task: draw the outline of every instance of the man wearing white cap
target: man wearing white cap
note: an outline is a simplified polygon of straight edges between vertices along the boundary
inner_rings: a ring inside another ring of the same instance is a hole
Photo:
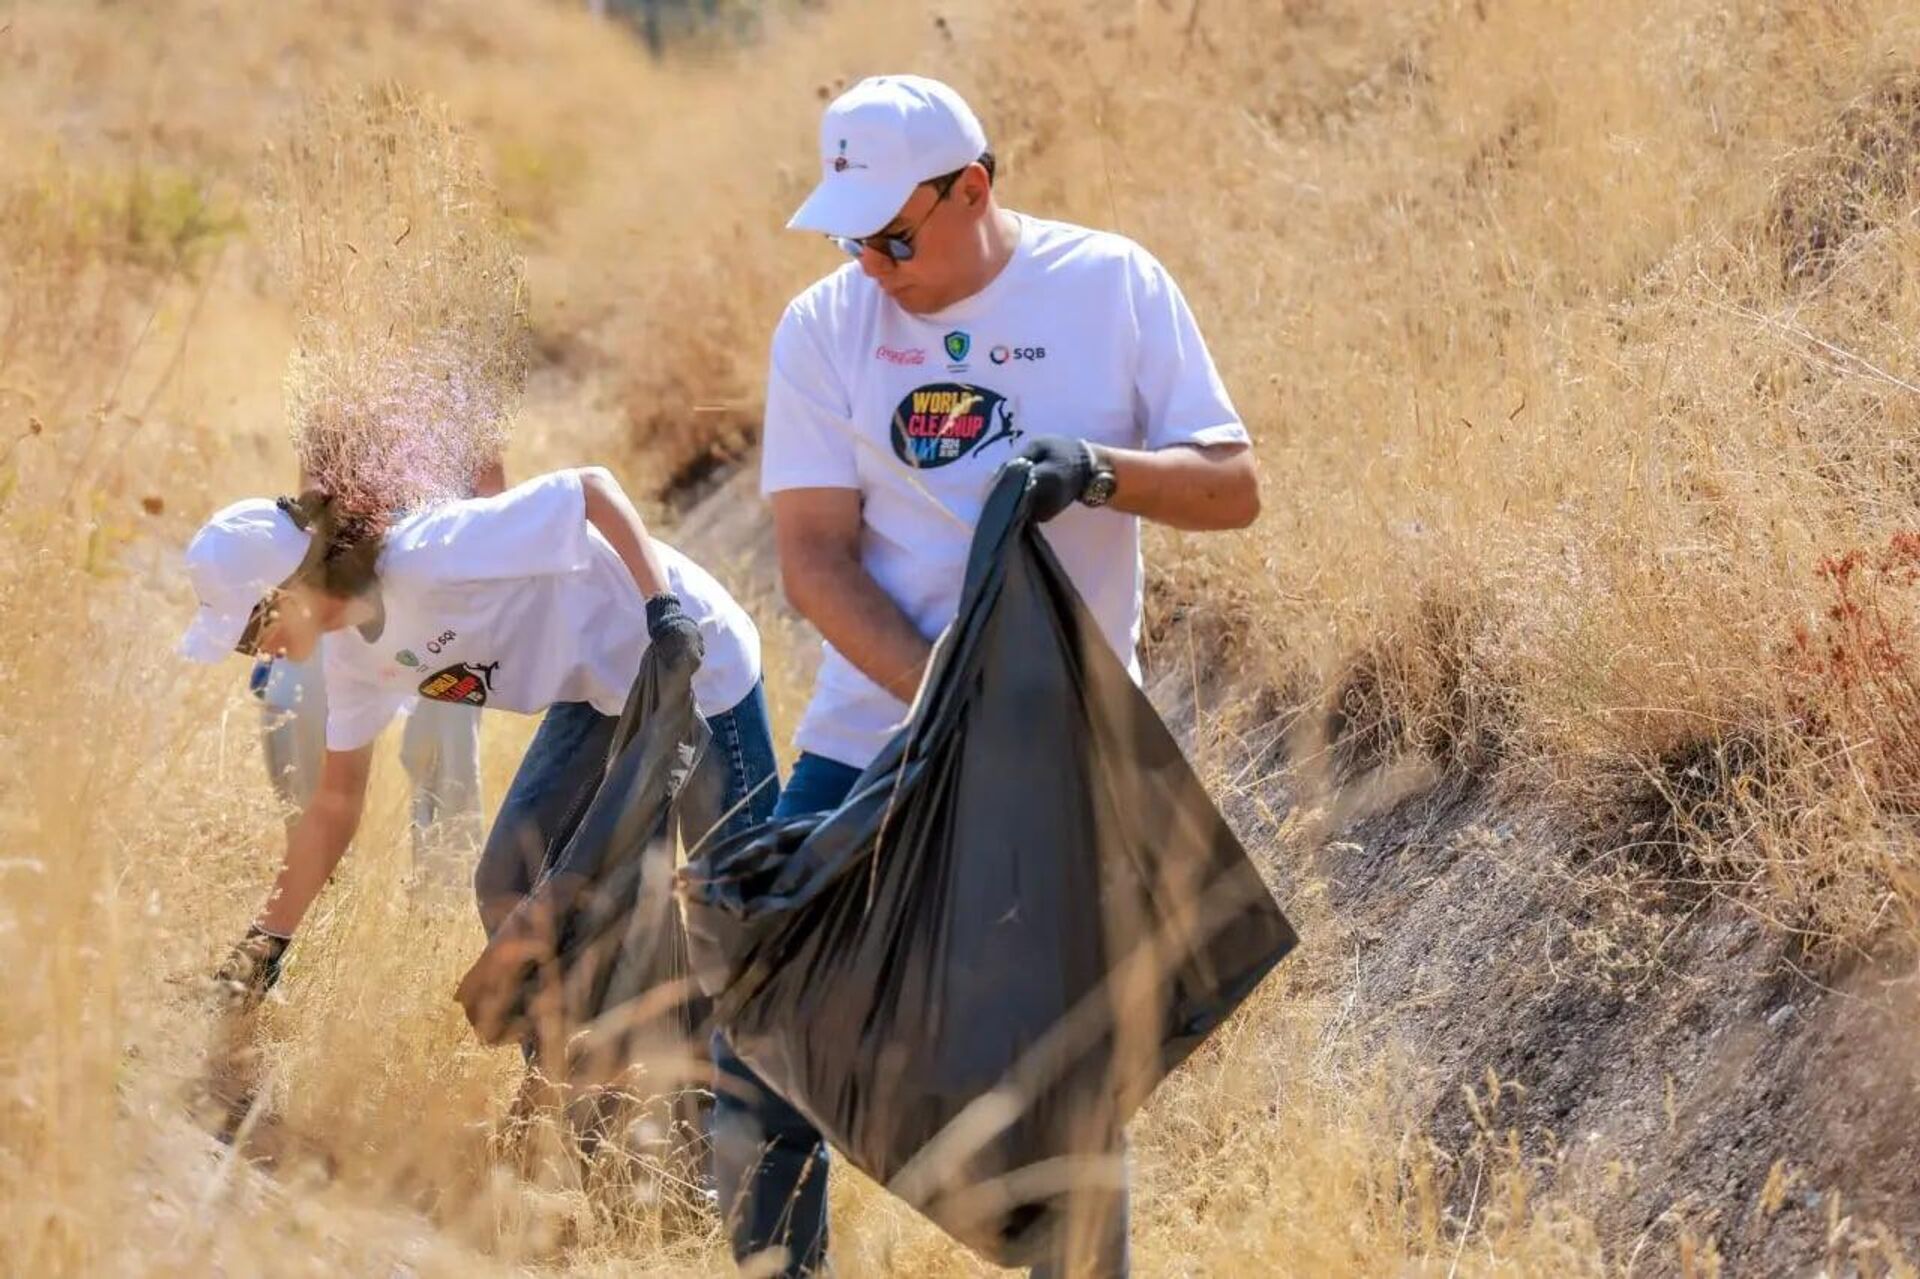
[[[1136,672],[1143,585],[1139,520],[1193,530],[1242,528],[1259,514],[1259,490],[1249,440],[1178,287],[1154,257],[1124,237],[1015,213],[996,201],[994,159],[979,120],[952,88],[918,76],[867,78],[828,106],[820,134],[822,179],[788,226],[826,234],[854,259],[791,302],[772,341],[761,486],[771,501],[785,593],[827,641],[814,695],[795,736],[801,753],[779,807],[781,817],[834,808],[904,719],[937,635],[955,617],[973,528],[998,470],[1012,457],[1029,458],[1044,532],[1111,644]],[[716,1169],[739,1258],[783,1247],[790,1275],[820,1267],[825,1255],[825,1152],[815,1131],[719,1042],[721,1077],[715,1120]],[[1126,1272],[1124,1196],[1096,1258],[1072,1258],[1074,1274]],[[1069,1274],[1067,1258],[1035,1272]]]

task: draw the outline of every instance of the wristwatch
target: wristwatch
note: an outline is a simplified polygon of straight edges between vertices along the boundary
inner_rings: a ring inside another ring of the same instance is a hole
[[[1091,473],[1088,482],[1079,499],[1082,504],[1092,508],[1104,507],[1112,498],[1116,488],[1116,476],[1110,458],[1104,449],[1084,441],[1083,446],[1087,450]]]

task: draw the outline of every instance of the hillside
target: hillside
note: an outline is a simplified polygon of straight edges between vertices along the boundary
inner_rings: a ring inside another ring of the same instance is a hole
[[[241,669],[189,670],[170,651],[190,607],[177,547],[214,505],[291,483],[280,387],[292,330],[260,233],[260,156],[301,102],[326,88],[397,83],[444,101],[478,145],[527,256],[537,353],[509,471],[606,461],[762,620],[778,735],[799,711],[813,637],[779,606],[751,472],[767,337],[785,299],[835,262],[830,248],[779,228],[811,180],[815,112],[834,87],[877,68],[919,68],[955,82],[989,124],[1013,207],[1125,231],[1181,280],[1258,444],[1268,513],[1245,535],[1150,538],[1152,691],[1274,882],[1307,943],[1232,1027],[1164,1088],[1135,1129],[1140,1274],[1914,1274],[1920,1255],[1920,654],[1915,573],[1920,544],[1920,12],[1892,0],[1405,0],[1069,0],[771,5],[751,44],[682,43],[661,59],[570,5],[336,0],[300,6],[9,0],[0,19],[0,717],[0,1075],[0,1224],[18,1273],[722,1272],[719,1241],[648,1205],[590,1194],[549,1166],[522,1177],[490,1141],[518,1059],[476,1047],[447,993],[480,938],[467,904],[407,891],[403,786],[385,751],[370,822],[298,946],[259,1059],[273,1103],[241,1160],[194,1125],[185,1105],[209,1029],[187,986],[247,919],[280,843]],[[846,1274],[974,1274],[980,1268],[868,1185],[836,1185],[836,1249]],[[484,737],[490,795],[498,797],[532,725],[497,716]]]

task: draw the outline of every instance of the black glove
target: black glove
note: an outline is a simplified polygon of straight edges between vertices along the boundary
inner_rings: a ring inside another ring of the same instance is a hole
[[[686,664],[697,668],[704,657],[704,643],[697,624],[684,611],[677,595],[666,593],[648,599],[645,604],[649,639],[662,661],[671,666]]]
[[[290,941],[265,932],[257,926],[252,926],[215,972],[212,981],[214,995],[219,1002],[238,1012],[256,1007],[280,977],[282,961]]]
[[[1034,518],[1040,522],[1050,521],[1081,498],[1093,476],[1093,460],[1091,451],[1083,441],[1063,436],[1039,436],[1031,439],[1016,457],[1030,461],[1032,468],[1028,484]]]

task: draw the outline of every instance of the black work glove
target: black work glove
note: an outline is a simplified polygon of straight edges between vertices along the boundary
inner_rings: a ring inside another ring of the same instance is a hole
[[[670,666],[688,665],[697,669],[704,657],[704,643],[697,624],[684,611],[680,600],[675,594],[667,593],[647,599],[645,606],[650,643],[658,653],[661,661]]]
[[[218,1002],[235,1011],[247,1011],[258,1005],[279,979],[283,957],[289,944],[288,940],[267,933],[253,925],[215,972],[212,979],[213,994]]]
[[[1032,463],[1028,487],[1031,497],[1031,508],[1036,521],[1047,522],[1062,513],[1083,495],[1093,476],[1093,457],[1085,442],[1070,437],[1049,435],[1033,437],[1016,456]]]

